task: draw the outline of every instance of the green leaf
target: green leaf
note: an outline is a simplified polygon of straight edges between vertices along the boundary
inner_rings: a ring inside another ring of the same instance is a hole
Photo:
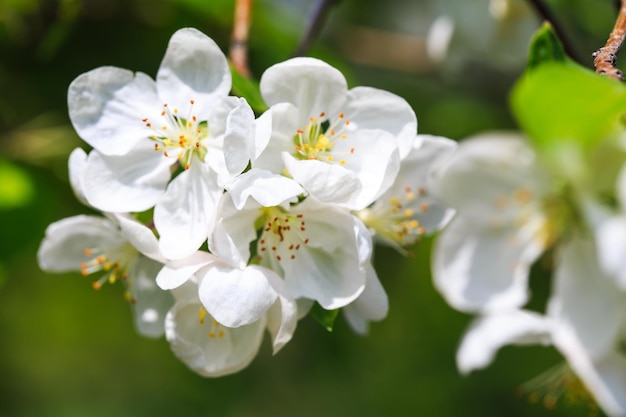
[[[248,102],[248,103],[256,113],[261,113],[268,109],[261,95],[258,82],[248,77],[242,75],[233,69],[231,64],[232,82],[232,90],[235,95],[245,98]]]
[[[310,313],[317,322],[328,331],[332,333],[334,322],[339,312],[339,309],[332,310],[328,310],[324,309],[316,302],[311,309]]]
[[[538,148],[552,147],[562,141],[574,142],[586,148],[601,140],[619,127],[619,123],[626,112],[626,88],[620,83],[601,76],[570,61],[544,63],[528,71],[513,89],[511,100],[512,110],[520,126]]]
[[[528,60],[528,68],[530,69],[534,68],[543,63],[553,61],[565,61],[567,58],[562,44],[552,27],[547,21],[535,33],[531,41]]]

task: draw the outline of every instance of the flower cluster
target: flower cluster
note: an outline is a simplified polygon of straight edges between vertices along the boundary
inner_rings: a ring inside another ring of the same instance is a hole
[[[366,86],[349,89],[341,72],[316,58],[295,58],[268,68],[260,80],[261,95],[270,108],[257,118],[245,99],[231,96],[231,75],[228,64],[218,45],[199,31],[187,28],[173,34],[155,80],[146,75],[114,67],[101,67],[81,75],[69,86],[68,101],[71,121],[78,135],[93,148],[88,154],[77,148],[69,158],[69,176],[77,198],[103,216],[79,215],[50,224],[37,256],[42,270],[56,272],[79,270],[84,275],[98,274],[94,287],[121,280],[127,287],[139,333],[157,338],[164,333],[176,356],[195,372],[205,376],[218,376],[238,371],[250,363],[258,351],[265,329],[270,333],[275,353],[292,338],[297,322],[315,306],[327,312],[343,309],[346,319],[359,334],[367,332],[369,321],[383,319],[389,303],[372,263],[373,240],[401,249],[444,226],[453,213],[429,193],[427,181],[432,168],[456,147],[454,141],[416,134],[417,120],[410,106],[399,96]]]

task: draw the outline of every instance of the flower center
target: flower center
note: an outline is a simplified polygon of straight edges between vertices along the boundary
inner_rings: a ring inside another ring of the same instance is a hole
[[[195,101],[190,99],[190,107],[188,113],[185,117],[181,116],[177,108],[171,109],[167,103],[163,104],[163,108],[160,119],[156,121],[152,121],[147,118],[142,119],[143,124],[154,132],[150,137],[155,143],[153,148],[157,151],[162,151],[165,157],[178,159],[183,168],[189,169],[194,154],[203,162],[207,152],[206,146],[201,142],[208,137],[209,130],[207,121],[200,121],[193,112]]]
[[[421,236],[425,234],[426,230],[416,218],[416,212],[426,213],[429,207],[427,203],[419,203],[419,197],[425,195],[425,190],[420,187],[415,191],[409,186],[405,186],[402,194],[398,196],[394,196],[384,201],[379,202],[370,208],[359,211],[357,215],[364,223],[367,227],[374,230],[383,239],[402,246],[414,244],[418,242]]]
[[[501,195],[496,197],[493,202],[497,214],[491,220],[492,227],[499,228],[503,226],[505,221],[500,216],[511,219],[514,227],[519,230],[525,230],[533,240],[546,250],[553,246],[562,235],[565,230],[575,221],[575,213],[565,193],[553,193],[536,197],[531,189],[524,187],[519,187],[510,195]]]
[[[201,307],[198,313],[198,321],[201,326],[208,328],[208,336],[213,339],[214,338],[223,338],[225,334],[225,327],[209,315],[210,320],[206,320],[207,310],[203,307]]]
[[[306,235],[306,225],[303,213],[289,213],[281,207],[269,207],[262,209],[263,215],[256,221],[262,224],[262,230],[257,249],[258,255],[262,258],[269,259],[271,263],[276,261],[281,262],[295,259],[299,250],[309,243],[309,239]]]
[[[519,387],[518,392],[519,396],[526,396],[531,403],[540,403],[547,409],[555,409],[560,399],[564,399],[569,405],[588,406],[589,416],[597,415],[598,407],[594,399],[583,384],[566,363],[555,366],[536,377]]]
[[[137,251],[130,243],[126,242],[118,246],[104,250],[100,248],[90,248],[88,247],[84,249],[84,255],[88,259],[80,264],[81,275],[86,276],[101,271],[105,273],[97,280],[92,283],[94,289],[99,289],[107,282],[112,284],[121,279],[126,281],[128,268],[131,263],[138,255]]]
[[[354,147],[347,150],[338,150],[334,148],[338,140],[346,140],[348,137],[345,131],[351,122],[346,119],[344,113],[340,112],[337,118],[332,122],[325,117],[324,111],[317,117],[310,117],[309,122],[304,129],[298,129],[293,139],[295,146],[295,157],[302,160],[319,160],[338,163],[341,165],[346,165],[345,155],[355,153]]]

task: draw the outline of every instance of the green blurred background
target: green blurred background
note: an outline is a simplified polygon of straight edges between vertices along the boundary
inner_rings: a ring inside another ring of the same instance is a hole
[[[72,129],[67,116],[66,93],[69,84],[78,74],[102,65],[114,65],[155,75],[170,35],[180,27],[193,26],[207,33],[227,52],[232,26],[235,0],[0,0],[0,416],[222,416],[538,416],[587,416],[590,407],[561,401],[554,411],[532,402],[532,396],[516,396],[516,388],[561,361],[553,349],[537,347],[505,347],[489,369],[460,377],[454,363],[455,349],[470,318],[449,308],[433,288],[429,271],[430,239],[413,248],[414,256],[408,259],[386,248],[376,248],[376,267],[391,300],[388,319],[372,325],[369,337],[355,336],[340,316],[333,333],[328,333],[308,317],[301,322],[293,340],[274,358],[267,340],[253,365],[236,375],[208,380],[193,374],[171,354],[166,340],[148,340],[136,335],[121,286],[116,285],[93,291],[90,279],[77,274],[51,275],[39,271],[35,253],[48,223],[89,210],[77,203],[68,185],[66,161],[72,148],[83,145]],[[440,13],[439,2],[402,0],[377,1],[341,0],[334,10],[308,54],[325,59],[345,72],[351,86],[368,85],[389,90],[405,97],[417,112],[420,132],[460,139],[483,130],[515,128],[507,107],[507,92],[524,69],[525,39],[500,47],[515,58],[505,65],[489,53],[495,49],[464,45],[462,36],[451,43],[450,58],[437,65],[424,52],[429,23]],[[253,2],[249,48],[250,66],[257,79],[268,66],[290,57],[304,34],[314,1],[258,0]],[[613,0],[550,0],[581,56],[587,57],[603,43],[614,21]],[[448,8],[487,8],[489,0],[447,0]],[[535,295],[545,298],[550,282],[539,273],[531,281]],[[470,17],[460,10],[464,23],[472,23]]]

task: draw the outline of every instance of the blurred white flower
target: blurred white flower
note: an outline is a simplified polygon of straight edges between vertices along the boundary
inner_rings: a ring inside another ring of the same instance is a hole
[[[536,18],[525,0],[481,0],[467,1],[445,0],[437,2],[439,15],[432,23],[427,38],[427,50],[433,62],[442,64],[444,60],[449,67],[461,67],[468,61],[483,61],[492,66],[504,69],[523,68],[527,58],[529,40],[540,25],[540,20]]]

